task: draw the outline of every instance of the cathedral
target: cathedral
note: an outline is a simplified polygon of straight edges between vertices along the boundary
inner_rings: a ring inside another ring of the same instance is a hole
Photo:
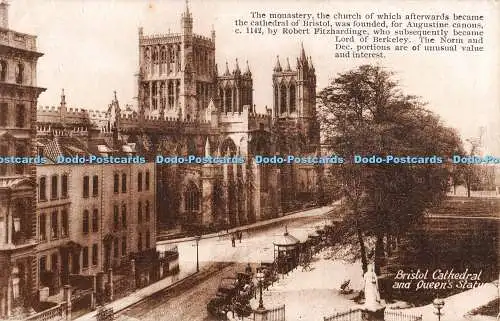
[[[179,228],[184,231],[206,231],[238,226],[275,217],[316,204],[321,197],[320,179],[322,171],[320,166],[299,164],[256,164],[254,155],[270,155],[319,156],[319,127],[316,115],[316,77],[312,59],[307,56],[303,47],[298,46],[298,57],[294,63],[277,58],[268,83],[273,86],[273,94],[264,113],[257,113],[253,98],[253,78],[248,62],[235,61],[231,67],[226,63],[221,69],[215,62],[215,30],[211,31],[209,37],[193,34],[193,17],[187,5],[180,19],[181,32],[147,36],[139,27],[139,63],[137,75],[137,107],[120,105],[116,95],[105,112],[66,108],[64,100],[59,108],[39,107],[37,137],[53,135],[54,131],[64,136],[70,127],[72,137],[83,136],[112,150],[143,156],[152,163],[157,156],[239,157],[246,161],[239,164],[156,164],[155,172],[157,217],[159,230]]]
[[[160,225],[171,227],[175,226],[215,228],[236,226],[279,216],[315,203],[321,194],[319,184],[320,166],[291,164],[256,165],[254,155],[319,155],[319,127],[316,115],[316,79],[314,65],[302,46],[293,69],[289,60],[281,61],[278,56],[272,74],[273,97],[264,114],[257,113],[253,100],[253,86],[252,73],[247,62],[243,64],[236,59],[231,69],[227,63],[221,69],[215,62],[215,30],[207,37],[193,33],[193,18],[187,6],[180,20],[180,32],[161,35],[146,35],[141,27],[139,31],[138,110],[121,112],[117,101],[109,107],[115,116],[108,127],[118,141],[135,144],[139,150],[151,157],[158,155],[241,156],[246,160],[243,164],[157,165],[157,209]]]

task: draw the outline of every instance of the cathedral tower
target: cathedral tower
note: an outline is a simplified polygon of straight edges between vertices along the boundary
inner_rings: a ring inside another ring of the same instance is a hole
[[[288,57],[285,62],[285,67],[282,66],[278,55],[273,72],[273,108],[272,115],[275,122],[295,123],[300,129],[302,135],[307,139],[308,143],[313,144],[319,143],[319,135],[316,117],[316,79],[315,70],[311,59],[306,56],[303,45],[302,44],[300,56],[296,61],[296,69],[292,70]]]
[[[204,120],[205,111],[211,99],[215,99],[215,31],[211,30],[211,37],[206,37],[194,34],[193,29],[193,18],[187,3],[180,20],[181,33],[169,33],[162,35],[145,36],[141,27],[139,31],[139,64],[138,87],[138,102],[140,119],[155,118],[173,118],[190,121],[197,120]]]
[[[241,113],[243,110],[243,106],[249,105],[252,111],[253,101],[253,85],[252,74],[247,61],[245,72],[242,73],[237,59],[236,59],[234,71],[230,72],[227,61],[224,74],[218,77],[218,83],[217,87],[219,92],[219,110],[224,113]]]

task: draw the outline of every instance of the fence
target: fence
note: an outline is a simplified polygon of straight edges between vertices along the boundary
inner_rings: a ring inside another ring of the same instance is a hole
[[[92,288],[90,289],[83,290],[77,289],[75,289],[71,297],[71,307],[72,311],[75,311],[87,309],[91,308],[92,302],[93,290]]]
[[[270,321],[285,321],[285,305],[282,305],[282,306],[267,310],[266,316],[265,320]],[[255,314],[254,317],[255,319]]]
[[[359,310],[351,310],[337,313],[328,317],[324,317],[324,321],[361,321],[362,319],[362,311],[358,309]]]
[[[384,321],[421,321],[422,319],[422,315],[416,315],[401,311],[385,310],[384,313]]]
[[[23,321],[55,321],[66,320],[66,303],[63,303],[56,306],[28,317],[28,318],[23,319]]]

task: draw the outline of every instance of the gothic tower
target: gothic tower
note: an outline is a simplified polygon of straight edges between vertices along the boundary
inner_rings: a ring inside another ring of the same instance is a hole
[[[216,69],[215,64],[215,31],[211,31],[210,37],[199,36],[193,33],[193,17],[186,2],[186,7],[181,16],[181,33],[169,33],[162,35],[144,35],[142,28],[139,29],[139,63],[138,86],[138,101],[140,121],[153,117],[162,119],[167,118],[174,118],[182,120],[204,120],[205,112],[211,99],[215,98]]]
[[[246,70],[242,73],[239,66],[238,60],[236,58],[235,69],[230,73],[227,61],[224,74],[218,77],[218,81],[217,86],[219,93],[218,99],[220,112],[225,113],[241,113],[243,110],[243,106],[249,105],[249,110],[252,110],[253,102],[253,81],[251,72],[247,62]]]
[[[291,124],[295,123],[303,137],[307,140],[307,143],[315,145],[319,143],[319,130],[316,117],[316,79],[315,70],[311,59],[306,56],[303,44],[300,55],[296,62],[296,69],[292,71],[288,57],[286,60],[286,64],[283,69],[278,55],[276,63],[273,72],[273,94],[274,94],[272,115],[275,122],[287,123]]]

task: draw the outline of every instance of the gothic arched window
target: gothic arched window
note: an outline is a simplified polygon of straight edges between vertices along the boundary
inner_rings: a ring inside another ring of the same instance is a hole
[[[167,52],[166,54],[166,49],[163,45],[160,50],[160,73],[164,73],[166,68],[165,69],[167,58],[166,60]]]
[[[290,101],[290,111],[291,113],[296,112],[297,108],[296,107],[296,88],[295,84],[291,84],[289,89]]]
[[[188,154],[190,155],[194,155],[198,154],[196,152],[196,145],[193,139],[189,139],[188,142]]]
[[[155,47],[153,50],[153,54],[152,59],[154,64],[158,64],[159,61],[158,60],[159,57],[158,52],[158,48]]]
[[[283,83],[280,88],[280,113],[282,114],[287,112],[287,92],[286,87]]]
[[[153,82],[152,84],[152,88],[153,94],[152,92],[153,98],[153,110],[157,110],[158,108],[158,82]]]
[[[0,81],[6,81],[7,75],[7,62],[3,60],[1,60],[0,63]]]
[[[232,92],[231,88],[226,88],[225,93],[225,97],[224,102],[225,106],[224,110],[227,112],[229,112],[233,111],[232,108]]]
[[[18,63],[16,67],[16,82],[17,84],[21,84],[23,82],[24,76],[24,65],[22,63]]]
[[[166,87],[164,82],[162,82],[160,88],[160,103],[161,109],[165,109],[166,105]]]
[[[275,114],[278,114],[279,108],[279,93],[278,86],[277,84],[274,88],[274,102],[275,110]]]
[[[172,81],[169,81],[168,84],[168,108],[170,109],[174,107],[174,85]]]
[[[185,210],[188,212],[192,212],[199,211],[200,207],[200,195],[199,191],[197,187],[193,182],[189,182],[189,183],[186,189],[184,197],[185,197]]]

